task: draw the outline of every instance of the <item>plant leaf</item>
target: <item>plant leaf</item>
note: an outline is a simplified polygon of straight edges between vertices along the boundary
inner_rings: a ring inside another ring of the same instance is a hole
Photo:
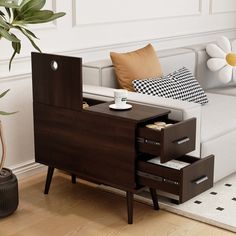
[[[31,43],[34,48],[38,51],[41,52],[41,50],[36,44],[31,37],[24,29],[25,28],[22,28],[18,26],[14,27],[16,28],[22,32],[28,39]]]
[[[23,28],[26,32],[27,33],[29,33],[27,34],[37,39],[39,39],[33,32],[25,28]]]
[[[35,11],[39,10],[43,8],[46,2],[46,0],[32,0],[28,1],[24,4],[20,7],[22,8],[20,8],[22,13],[25,14],[26,12]]]
[[[1,10],[0,12],[0,16],[2,16],[5,20],[5,15]]]
[[[10,90],[9,88],[8,90],[7,90],[0,94],[0,98],[4,97]]]
[[[66,13],[64,12],[61,12],[57,13],[53,14],[53,16],[48,20],[52,21],[59,18],[64,16]]]
[[[19,112],[8,112],[0,111],[0,115],[11,115]]]
[[[10,112],[0,111],[0,115],[9,115],[17,113],[18,112]],[[7,89],[7,90],[0,94],[0,98],[4,97],[10,90],[11,89]]]
[[[16,53],[19,54],[20,54],[21,48],[21,44],[19,41],[18,43],[12,42],[12,46],[15,51],[16,49]]]
[[[7,13],[9,17],[10,20],[11,18],[11,12],[10,8],[6,7],[5,8]]]
[[[22,19],[22,15],[20,13],[19,9],[12,9],[13,15],[12,19],[13,17],[13,22],[17,20],[21,20]]]
[[[12,42],[12,47],[14,50],[12,55],[10,59],[9,66],[9,72],[11,69],[12,62],[17,52],[17,54],[20,54],[21,48],[21,43],[19,42]]]
[[[9,30],[10,28],[9,24],[6,23],[4,19],[3,21],[3,19],[0,15],[0,26],[4,28]]]
[[[11,8],[13,9],[14,8],[18,8],[20,7],[16,4],[15,3],[13,0],[0,0],[0,6]]]
[[[57,19],[64,16],[65,14],[64,12],[61,12],[53,14],[53,15],[49,18],[41,20],[37,20],[27,21],[28,24],[35,24],[46,23]]]
[[[0,35],[1,35],[8,40],[14,42],[20,42],[20,41],[15,35],[11,34],[6,30],[4,28],[0,27]]]
[[[19,20],[21,21],[14,21],[12,24],[12,26],[17,27],[27,26],[25,25],[28,23],[23,20]]]
[[[21,8],[30,1],[32,0],[22,0],[21,5],[20,3],[20,8]]]
[[[28,15],[30,16],[25,15],[24,19],[26,22],[33,21],[39,21],[48,19],[53,16],[54,13],[52,11],[48,10],[42,10],[40,11],[34,11],[33,15]]]
[[[16,54],[16,50],[14,50],[9,62],[9,72],[11,70],[12,62]]]

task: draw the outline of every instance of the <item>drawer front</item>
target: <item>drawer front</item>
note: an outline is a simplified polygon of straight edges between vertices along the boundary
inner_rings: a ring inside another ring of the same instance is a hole
[[[179,182],[168,179],[165,178],[157,175],[154,175],[143,172],[138,171],[137,174],[137,180],[138,184],[150,187],[156,189],[160,190],[177,195],[181,194],[180,193],[180,184]]]
[[[181,185],[182,192],[180,196],[180,201],[181,203],[186,201],[195,196],[205,191],[213,186],[214,161],[214,157],[215,156],[211,155],[207,157],[199,160],[189,166],[186,167],[182,169],[181,177],[182,187]]]
[[[143,185],[154,188],[174,194],[179,195],[180,191],[180,184],[181,174],[179,170],[177,170],[165,167],[151,163],[145,161],[139,160],[137,164],[137,180],[138,184]]]
[[[213,186],[214,160],[214,156],[212,155],[202,159],[186,155],[181,157],[177,160],[189,163],[189,165],[179,170],[156,164],[150,163],[144,160],[138,160],[137,165],[136,179],[138,184],[164,191],[169,193],[174,194],[179,196],[179,202],[182,203],[203,192],[207,190]]]
[[[138,151],[154,155],[160,156],[162,163],[166,162],[172,159],[175,159],[185,154],[194,150],[195,149],[196,131],[196,118],[192,118],[187,120],[179,122],[159,131],[144,127],[140,127],[138,130]]]

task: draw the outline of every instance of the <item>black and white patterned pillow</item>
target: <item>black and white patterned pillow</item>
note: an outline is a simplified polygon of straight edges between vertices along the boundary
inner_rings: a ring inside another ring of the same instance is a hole
[[[157,78],[141,80],[136,80],[132,81],[135,91],[140,93],[169,98],[178,99],[185,101],[193,102],[203,104],[207,104],[208,100],[206,95],[201,87],[198,82],[187,68],[184,67],[168,75],[161,78]]]

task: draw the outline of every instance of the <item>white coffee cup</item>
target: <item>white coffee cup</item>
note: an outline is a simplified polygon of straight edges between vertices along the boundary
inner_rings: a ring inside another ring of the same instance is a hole
[[[117,89],[115,90],[114,91],[114,101],[117,108],[124,108],[126,107],[127,97],[128,91],[124,89]]]

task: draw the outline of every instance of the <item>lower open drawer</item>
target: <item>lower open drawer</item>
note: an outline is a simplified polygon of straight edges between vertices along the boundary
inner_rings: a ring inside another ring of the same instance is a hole
[[[167,192],[179,196],[179,202],[182,203],[201,193],[205,191],[213,186],[214,161],[214,157],[213,155],[200,159],[190,156],[186,155],[177,159],[177,161],[171,161],[164,164],[159,163],[158,159],[145,156],[141,157],[138,161],[137,166],[137,181],[139,184]]]

